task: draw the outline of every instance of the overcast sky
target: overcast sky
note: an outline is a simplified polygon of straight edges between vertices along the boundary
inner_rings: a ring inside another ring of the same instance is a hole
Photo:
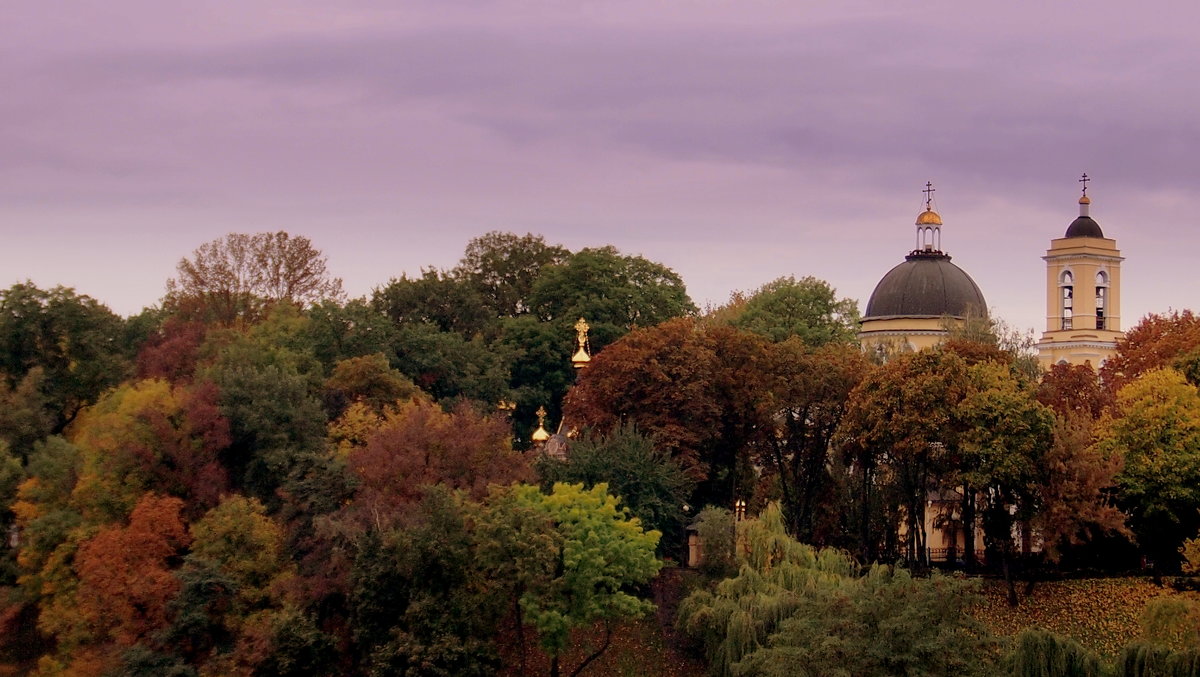
[[[189,0],[3,0],[0,29],[0,285],[22,280],[72,286],[127,315],[159,300],[179,258],[229,232],[286,231],[311,238],[353,296],[424,266],[452,267],[469,239],[492,230],[537,233],[573,249],[606,244],[665,263],[681,274],[698,305],[723,302],[733,290],[754,288],[782,275],[822,277],[864,307],[876,282],[912,248],[924,183],[933,180],[943,221],[943,247],[976,279],[994,312],[1016,327],[1044,329],[1044,251],[1077,214],[1078,175],[1091,175],[1092,214],[1124,252],[1123,329],[1148,312],[1200,306],[1195,209],[1200,141],[1200,59],[1196,36],[1200,2],[859,2],[659,0]]]

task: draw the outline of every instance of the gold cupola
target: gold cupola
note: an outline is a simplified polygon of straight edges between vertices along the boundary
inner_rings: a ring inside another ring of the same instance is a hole
[[[585,319],[581,317],[574,326],[577,333],[577,350],[571,359],[573,366],[577,369],[581,369],[587,366],[591,359],[589,351],[590,349],[588,337],[589,326]]]
[[[550,435],[545,428],[545,421],[547,413],[543,405],[536,412],[539,424],[537,429],[532,433],[531,438],[534,443],[543,443],[550,439]]]

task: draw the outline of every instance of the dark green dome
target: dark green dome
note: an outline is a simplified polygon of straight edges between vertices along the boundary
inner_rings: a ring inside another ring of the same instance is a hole
[[[1081,215],[1074,220],[1066,230],[1065,238],[1084,237],[1104,238],[1103,232],[1097,222],[1089,216],[1085,215]]]
[[[927,318],[949,316],[962,318],[968,315],[986,315],[987,305],[980,289],[968,274],[950,261],[950,256],[937,252],[914,252],[882,278],[868,301],[864,320],[896,318]]]

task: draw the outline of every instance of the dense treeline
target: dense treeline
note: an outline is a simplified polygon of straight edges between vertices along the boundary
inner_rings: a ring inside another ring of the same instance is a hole
[[[389,280],[366,298],[347,299],[318,251],[304,238],[277,233],[227,236],[182,259],[160,305],[126,319],[70,289],[18,284],[0,293],[0,620],[5,654],[45,675],[393,675],[526,673],[533,655],[553,674],[578,674],[605,652],[615,622],[648,612],[644,586],[667,560],[683,558],[689,524],[704,538],[708,584],[684,603],[679,621],[717,674],[857,674],[967,674],[1036,663],[1038,652],[1075,656],[1058,638],[1025,637],[1008,658],[969,617],[970,586],[928,573],[933,530],[959,534],[958,567],[1004,575],[1017,604],[1016,578],[1043,575],[1048,567],[1138,568],[1142,557],[1160,575],[1200,567],[1200,422],[1200,324],[1189,312],[1149,317],[1131,331],[1102,371],[1060,365],[1040,376],[1019,343],[984,322],[969,322],[939,349],[879,356],[856,346],[857,306],[820,280],[783,278],[700,314],[673,270],[607,246],[571,252],[533,235],[491,233],[470,242],[458,267]],[[1128,665],[1180,665],[1178,637],[1196,637],[1200,610],[1156,609]],[[573,433],[566,458],[548,456],[530,442],[539,406],[548,410],[548,427]],[[582,372],[570,364],[578,317],[588,319],[593,360]],[[581,653],[566,651],[578,628],[600,628],[601,640]],[[744,503],[747,520],[720,512]],[[907,623],[884,640],[880,626]]]

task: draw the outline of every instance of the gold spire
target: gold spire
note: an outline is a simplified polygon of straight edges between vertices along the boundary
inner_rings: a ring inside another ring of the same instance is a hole
[[[915,225],[921,226],[924,225],[942,225],[942,221],[939,214],[932,209],[932,194],[937,189],[933,189],[931,181],[927,181],[926,188],[924,191],[926,198],[925,210],[918,216]]]
[[[545,428],[545,421],[547,414],[544,406],[540,406],[536,413],[539,423],[538,428],[532,433],[531,438],[534,443],[541,443],[547,441],[550,437],[550,435]]]
[[[585,319],[581,317],[574,326],[577,333],[577,351],[572,357],[573,366],[577,369],[581,369],[587,366],[591,359],[589,352],[588,332],[590,328]]]

